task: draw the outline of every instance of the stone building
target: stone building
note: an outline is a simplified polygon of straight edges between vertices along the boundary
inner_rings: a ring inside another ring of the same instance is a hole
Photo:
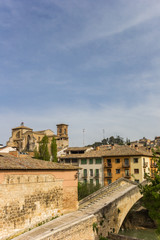
[[[80,167],[79,172],[79,181],[87,183],[91,183],[96,184],[100,183],[102,185],[108,185],[112,183],[118,179],[123,177],[130,180],[138,182],[142,182],[146,173],[152,174],[156,166],[152,158],[152,154],[151,150],[143,147],[134,147],[126,145],[114,145],[112,146],[106,146],[100,147],[95,150],[89,151],[83,154],[69,154],[65,156],[60,156],[60,162],[74,165]]]
[[[23,121],[20,126],[12,129],[12,135],[7,143],[7,146],[16,148],[19,152],[33,152],[36,147],[38,150],[39,144],[40,142],[45,135],[48,136],[49,141],[48,146],[49,150],[50,148],[51,143],[53,136],[54,136],[56,140],[57,146],[58,151],[66,147],[68,147],[69,143],[68,132],[68,125],[64,124],[57,124],[57,135],[51,130],[50,129],[39,131],[34,131],[30,128],[25,126],[24,125]]]
[[[82,150],[82,148],[77,148],[76,147],[76,154],[75,152],[75,148],[69,148],[69,152],[72,152],[72,154],[68,154],[65,156],[61,156],[60,158],[60,162],[62,163],[71,164],[74,166],[79,166],[79,170],[78,177],[79,181],[82,182],[89,183],[97,185],[100,184],[102,187],[104,184],[103,165],[103,160],[102,156],[104,152],[105,151],[97,150],[92,150],[88,148],[88,151],[86,151],[83,147],[83,150],[85,150],[85,152],[80,154],[81,153],[77,153],[77,152],[81,152]]]
[[[40,224],[44,221],[52,219],[65,213],[77,210],[78,206],[78,202],[77,187],[78,183],[77,178],[78,176],[77,171],[78,167],[34,159],[26,155],[26,158],[19,158],[6,154],[0,153],[0,230],[0,239],[6,239],[11,236]]]
[[[122,177],[129,179],[138,183],[143,181],[144,179],[145,173],[150,173],[151,161],[152,157],[152,153],[149,149],[147,152],[147,149],[142,147],[133,147],[126,145],[116,145],[118,146],[113,146],[110,150],[106,151],[103,154],[104,166],[104,185],[107,185],[113,182]]]

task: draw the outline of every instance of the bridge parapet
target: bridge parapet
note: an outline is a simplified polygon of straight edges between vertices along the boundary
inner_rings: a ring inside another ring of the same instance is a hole
[[[103,187],[97,191],[93,193],[79,201],[79,207],[80,207],[86,203],[93,200],[98,197],[104,194],[109,191],[113,190],[119,186],[129,185],[129,184],[133,185],[137,185],[137,183],[136,183],[124,178],[121,178],[116,181],[112,183],[107,186]]]
[[[132,207],[142,196],[138,188],[138,184],[126,179],[121,178],[116,182],[108,186],[101,189],[95,193],[82,200],[84,206],[77,211],[60,217],[46,224],[41,226],[37,229],[33,230],[18,237],[14,240],[22,240],[26,239],[30,240],[34,239],[35,240],[76,240],[99,240],[99,236],[107,237],[111,233],[118,233],[123,221],[126,216],[128,212]]]

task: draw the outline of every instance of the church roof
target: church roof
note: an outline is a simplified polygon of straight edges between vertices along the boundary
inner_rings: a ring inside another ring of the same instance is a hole
[[[21,126],[13,128],[11,129],[14,130],[19,129],[23,129],[34,130],[30,128],[23,125],[21,125]]]

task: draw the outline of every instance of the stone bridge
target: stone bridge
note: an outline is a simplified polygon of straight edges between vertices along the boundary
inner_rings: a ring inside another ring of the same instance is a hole
[[[70,213],[57,218],[43,225],[23,234],[18,237],[14,238],[14,240],[63,240],[98,240],[100,236],[107,237],[109,233],[118,233],[119,230],[127,214],[132,207],[142,196],[139,191],[138,185],[132,181],[122,178],[107,186],[102,188],[96,192],[90,195],[79,202],[79,209],[75,212]]]

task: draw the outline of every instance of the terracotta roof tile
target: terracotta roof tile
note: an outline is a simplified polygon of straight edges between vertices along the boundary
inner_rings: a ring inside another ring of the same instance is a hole
[[[1,154],[0,152],[0,170],[5,170],[3,169],[12,170],[50,170],[74,170],[78,169],[78,167],[70,165],[68,165],[57,163],[34,159],[28,156],[25,157],[27,158],[18,158],[8,154]]]
[[[64,156],[61,157],[61,159],[78,158],[78,159],[83,158],[103,157],[120,156],[152,156],[152,152],[150,152],[144,149],[145,148],[140,148],[137,150],[126,145],[117,145],[110,149],[105,148],[107,149],[92,150],[83,154],[71,154]]]

